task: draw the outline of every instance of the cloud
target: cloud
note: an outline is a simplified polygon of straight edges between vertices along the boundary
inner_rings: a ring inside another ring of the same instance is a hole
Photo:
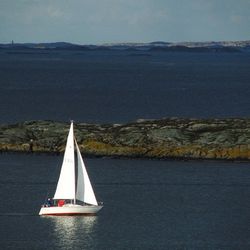
[[[64,12],[60,9],[57,7],[52,6],[48,6],[47,11],[48,16],[54,18],[60,18],[64,16]]]
[[[229,17],[231,18],[230,19],[232,23],[238,24],[242,23],[243,19],[243,17],[239,15],[233,15]]]
[[[149,24],[156,24],[162,21],[164,22],[165,21],[168,19],[168,12],[165,10],[161,10],[145,8],[129,14],[127,17],[127,23],[131,25],[141,26]]]
[[[111,26],[115,29],[120,27],[130,29],[140,28],[142,29],[148,25],[157,24],[161,22],[165,22],[169,17],[167,9],[153,4],[149,4],[149,0],[143,0],[135,1],[129,0],[125,1],[121,0],[107,0],[99,4],[94,4],[98,1],[91,2],[87,5],[88,13],[83,12],[82,15],[77,15],[81,17],[78,17],[79,22],[86,22],[90,25],[103,27],[104,26]]]
[[[57,6],[53,4],[44,5],[39,2],[38,2],[35,4],[29,5],[24,11],[26,17],[30,17],[27,19],[32,20],[39,20],[43,22],[47,22],[50,20],[60,19],[63,20],[65,16],[64,17],[64,12],[60,6]]]

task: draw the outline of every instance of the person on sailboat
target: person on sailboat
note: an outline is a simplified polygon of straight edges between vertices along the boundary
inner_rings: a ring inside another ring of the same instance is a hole
[[[45,207],[49,207],[53,206],[53,200],[50,198],[48,198],[45,204]]]
[[[49,206],[53,206],[53,199],[52,198],[48,198],[48,202]]]
[[[59,200],[58,202],[58,206],[61,207],[64,205],[65,205],[65,200]]]

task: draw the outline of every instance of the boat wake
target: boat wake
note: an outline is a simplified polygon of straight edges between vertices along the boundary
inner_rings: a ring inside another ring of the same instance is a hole
[[[19,217],[34,216],[38,216],[38,215],[34,213],[35,214],[29,213],[0,213],[0,217],[5,217],[3,216],[9,217],[13,217],[11,216],[15,217]]]

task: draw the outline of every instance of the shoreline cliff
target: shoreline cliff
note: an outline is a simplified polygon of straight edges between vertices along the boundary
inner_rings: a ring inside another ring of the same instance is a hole
[[[74,127],[75,135],[82,153],[91,156],[128,157],[132,158],[134,157],[162,159],[202,159],[225,160],[250,160],[250,119],[247,118],[243,119],[232,118],[224,119],[193,119],[165,118],[158,120],[139,120],[135,122],[124,124],[96,124],[76,123]],[[0,152],[23,152],[62,153],[65,147],[66,139],[69,127],[69,123],[49,121],[29,121],[20,123],[0,125]]]

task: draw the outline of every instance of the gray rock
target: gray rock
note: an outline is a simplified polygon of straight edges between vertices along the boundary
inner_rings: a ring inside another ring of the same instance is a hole
[[[165,118],[160,120],[145,120],[141,119],[136,122],[127,124],[89,124],[83,123],[79,124],[75,124],[75,134],[81,150],[86,154],[98,156],[104,155],[109,156],[143,157],[164,158],[180,158],[223,159],[239,159],[250,160],[250,119],[193,119]],[[4,151],[41,152],[56,153],[64,151],[69,125],[69,124],[51,121],[31,121],[27,122],[0,126],[0,150]]]

